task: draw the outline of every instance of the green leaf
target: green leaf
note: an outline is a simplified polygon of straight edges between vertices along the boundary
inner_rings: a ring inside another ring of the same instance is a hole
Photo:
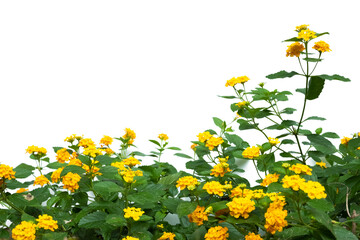
[[[337,80],[345,82],[350,82],[351,80],[342,76],[336,74],[332,75],[329,75],[323,74],[321,75],[317,75],[317,77],[319,77],[325,80]]]
[[[320,210],[314,208],[310,208],[310,211],[313,216],[317,222],[318,222],[324,226],[332,232],[333,232],[333,226],[331,222],[331,218],[324,212]]]
[[[292,227],[285,229],[281,232],[277,233],[276,236],[277,236],[281,239],[291,239],[295,237],[304,236],[310,234],[309,228],[301,226],[299,227]]]
[[[218,97],[219,97],[227,99],[234,99],[238,97],[234,96],[222,96],[218,95]]]
[[[286,114],[291,114],[297,110],[293,108],[286,108],[282,110],[281,113]]]
[[[180,157],[190,159],[192,159],[192,157],[188,155],[181,153],[176,153],[173,155]]]
[[[326,211],[334,211],[334,207],[332,203],[331,203],[325,199],[312,199],[308,201],[307,200],[307,205],[312,206],[310,207],[315,208],[319,210]]]
[[[104,181],[100,182],[95,182],[93,187],[95,191],[101,195],[106,196],[110,195],[112,193],[118,192],[122,192],[123,188],[116,184],[116,183],[109,181]]]
[[[61,240],[66,239],[67,236],[67,232],[48,232],[50,233],[46,233],[42,235],[42,239],[45,240]]]
[[[220,119],[216,117],[213,117],[214,124],[220,128],[222,129],[224,125],[224,122]]]
[[[128,200],[129,200],[135,203],[135,205],[142,208],[143,209],[147,209],[154,208],[161,197],[157,191],[141,191],[141,192],[130,194],[128,196]]]
[[[160,143],[158,141],[154,140],[148,140],[151,142],[159,146],[160,147],[161,147]]]
[[[282,41],[284,42],[301,42],[302,40],[302,39],[295,37],[285,40]]]
[[[334,228],[334,235],[335,235],[337,240],[358,240],[358,238],[351,232],[344,228],[345,227],[335,225]]]
[[[56,169],[64,167],[68,165],[67,163],[53,162],[51,163],[50,163],[45,167],[52,169]]]
[[[308,90],[306,98],[309,100],[313,100],[319,97],[320,93],[321,93],[324,86],[325,80],[319,77],[315,76],[314,76],[310,78]]]
[[[169,175],[160,179],[158,182],[160,184],[168,185],[172,185],[175,184],[176,181],[181,177],[183,173],[181,172],[177,172],[177,173]]]
[[[281,141],[281,144],[295,144],[295,142],[293,140],[289,139],[285,139]]]
[[[324,59],[314,58],[304,58],[302,59],[308,62],[319,62],[323,60]]]
[[[8,230],[6,229],[0,229],[0,239],[10,239],[10,235]]]
[[[106,216],[106,223],[116,227],[125,226],[126,224],[126,219],[122,216],[118,214],[108,214],[110,215]]]
[[[245,130],[252,129],[256,129],[256,126],[252,124],[251,124],[247,121],[248,120],[240,119],[236,121],[239,123],[239,130]]]
[[[74,165],[69,165],[65,167],[61,173],[60,176],[61,177],[65,176],[67,173],[71,172],[75,174],[75,173],[80,175],[86,172],[82,167]]]
[[[107,215],[106,213],[101,211],[99,211],[92,213],[88,214],[82,218],[81,219],[79,223],[79,225],[80,227],[89,229],[94,228],[99,228],[103,225],[106,220]]]
[[[312,134],[306,136],[311,143],[315,148],[317,150],[324,153],[325,154],[331,154],[337,152],[337,150],[333,144],[328,140],[324,137],[320,135]]]
[[[54,152],[57,153],[57,151],[58,151],[64,148],[65,147],[53,147]]]
[[[322,136],[327,138],[331,138],[335,139],[340,138],[336,133],[330,132],[325,132],[327,133],[323,133]]]
[[[316,116],[312,116],[307,118],[302,122],[304,122],[310,120],[318,120],[323,121],[327,119],[320,117]]]
[[[213,212],[216,212],[223,209],[227,209],[229,207],[226,204],[229,202],[227,201],[217,201],[219,202],[215,202],[209,205],[213,207]]]
[[[18,178],[25,178],[31,175],[35,169],[36,168],[30,165],[24,164],[26,163],[22,163],[18,166],[12,170],[15,171],[15,177]]]
[[[305,95],[306,89],[304,88],[299,88],[294,91],[301,93]]]
[[[271,79],[284,78],[288,77],[292,77],[296,75],[298,75],[300,74],[294,71],[290,72],[287,72],[283,70],[274,74],[267,75],[266,78]]]
[[[181,149],[177,147],[169,147],[165,149],[173,150],[180,151],[181,151]]]
[[[90,159],[90,157],[82,155],[79,155],[78,158],[81,162],[87,165],[91,165],[92,163]]]
[[[180,217],[185,216],[191,213],[196,209],[197,205],[197,203],[195,202],[181,202],[178,206],[176,211],[179,216]]]
[[[329,34],[329,32],[324,32],[322,33],[316,33],[316,36],[319,37],[326,34]]]
[[[231,143],[235,144],[235,146],[240,147],[242,146],[243,142],[244,142],[242,138],[238,136],[239,135],[225,133],[225,136],[227,140]]]

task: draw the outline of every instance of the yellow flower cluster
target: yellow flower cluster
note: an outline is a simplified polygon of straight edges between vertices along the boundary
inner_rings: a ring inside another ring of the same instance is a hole
[[[202,133],[199,133],[197,136],[199,141],[203,143],[208,140],[212,137],[212,133],[211,135],[210,132],[206,131]]]
[[[47,150],[43,147],[40,148],[36,146],[32,145],[33,146],[29,146],[26,150],[26,153],[37,155],[40,155],[41,156],[46,154],[47,152]]]
[[[186,187],[189,190],[193,190],[197,187],[196,186],[200,184],[200,182],[195,178],[191,176],[186,176],[178,179],[176,187],[180,187],[180,190],[184,190]]]
[[[279,176],[281,175],[275,173],[273,174],[269,174],[265,176],[267,177],[265,177],[260,185],[265,187],[274,182],[277,182],[279,180]]]
[[[299,189],[303,191],[307,194],[309,198],[314,199],[314,198],[319,199],[326,198],[325,188],[318,182],[312,181],[307,181],[298,175],[287,176],[286,174],[282,180],[284,189],[285,188],[291,188],[295,191],[298,191]]]
[[[102,155],[102,153],[101,149],[96,148],[96,146],[90,146],[86,148],[85,147],[83,154],[89,156],[93,157],[91,158],[96,158],[97,156]]]
[[[233,198],[235,197],[252,198],[253,195],[253,191],[249,189],[245,189],[246,185],[244,187],[241,183],[240,185],[231,190],[231,194],[230,197]]]
[[[62,179],[62,183],[64,184],[63,188],[66,189],[71,190],[69,191],[73,192],[80,187],[79,186],[78,183],[81,179],[80,175],[76,173],[68,172]]]
[[[228,207],[230,211],[230,215],[236,218],[238,218],[241,216],[245,219],[249,217],[249,213],[251,213],[254,209],[255,211],[255,202],[250,199],[251,198],[238,197],[237,198],[233,198],[233,200],[225,205],[229,206]]]
[[[81,139],[78,144],[78,146],[85,148],[87,148],[91,146],[94,146],[95,148],[95,144],[92,139],[88,138],[83,138],[85,139]]]
[[[293,56],[299,57],[302,51],[303,52],[305,49],[304,45],[298,42],[295,42],[288,46],[288,49],[286,51],[286,57],[290,56],[291,57],[295,57]]]
[[[216,147],[224,142],[222,138],[220,137],[214,137],[212,136],[208,141],[207,139],[205,146],[209,148],[209,150],[213,150]]]
[[[60,181],[60,177],[62,170],[63,172],[64,167],[60,168],[59,168],[52,173],[51,177],[51,181],[54,183],[56,183]]]
[[[119,173],[122,171],[124,171],[128,168],[125,167],[125,163],[122,161],[120,162],[115,162],[111,163],[111,166],[118,168]]]
[[[261,238],[260,234],[256,234],[252,232],[248,233],[245,237],[245,240],[263,240],[263,238]]]
[[[203,189],[207,191],[208,194],[215,194],[219,196],[223,196],[223,195],[226,190],[225,188],[220,182],[216,181],[212,181],[204,184]]]
[[[66,148],[63,148],[59,150],[55,153],[57,154],[56,157],[57,161],[60,163],[64,163],[68,161],[69,161],[70,157],[70,153],[68,152]]]
[[[296,26],[296,30],[294,31],[300,32],[300,31],[308,29],[308,26],[310,25],[308,25],[302,24],[304,25]]]
[[[130,158],[125,159],[120,162],[115,162],[111,163],[111,166],[118,168],[118,170],[119,174],[123,177],[124,181],[128,183],[132,183],[134,182],[133,178],[136,176],[143,176],[143,172],[139,170],[137,170],[135,171],[130,168],[136,165],[140,164],[139,160],[133,157],[128,157]],[[126,165],[128,166],[130,167],[126,167]]]
[[[163,134],[159,134],[158,137],[160,140],[167,141],[169,139],[167,135],[162,133]]]
[[[107,145],[107,146],[112,144],[113,140],[114,139],[108,136],[104,135],[102,139],[100,140],[100,144]]]
[[[37,185],[41,185],[42,186],[51,182],[43,175],[39,175],[41,176],[36,177],[34,181],[33,186]]]
[[[206,213],[205,208],[206,207],[198,206],[197,206],[195,210],[190,214],[188,216],[190,222],[194,222],[195,223],[199,226],[203,224],[203,221],[207,221],[208,219],[208,213]]]
[[[234,87],[235,85],[240,83],[243,84],[249,80],[251,80],[246,76],[242,76],[240,77],[234,77],[227,81],[225,85],[227,87],[229,86]]]
[[[168,232],[163,232],[163,235],[157,240],[174,240],[174,239],[176,235],[174,233]]]
[[[327,43],[323,41],[319,41],[318,43],[317,41],[313,47],[313,49],[314,49],[322,53],[324,52],[328,52],[332,51]]]
[[[225,173],[227,173],[231,171],[230,167],[229,169],[229,164],[225,163],[220,163],[216,165],[211,170],[211,171],[210,175],[214,175],[216,177],[224,177]]]
[[[9,166],[4,164],[0,164],[0,178],[5,178],[11,180],[12,178],[15,179],[15,171],[13,171],[13,168]]]
[[[20,224],[15,227],[12,231],[12,238],[15,240],[35,240],[36,236],[35,237],[36,231],[36,225],[33,223],[32,222],[22,221]]]
[[[205,240],[227,240],[229,236],[228,229],[227,227],[215,226],[216,227],[211,227],[205,235]]]
[[[75,134],[73,134],[69,137],[67,137],[63,140],[66,142],[72,143],[76,140],[80,141],[83,137],[82,136],[78,136]]]
[[[242,156],[245,158],[252,159],[256,158],[260,156],[260,148],[256,146],[251,146],[253,147],[248,147],[243,151]]]
[[[139,240],[139,238],[131,237],[132,236],[128,236],[126,237],[121,239],[124,240]]]
[[[246,101],[241,101],[243,102],[239,102],[235,105],[238,106],[240,108],[241,108],[247,105],[249,103]]]
[[[127,208],[123,210],[125,214],[124,215],[125,218],[133,218],[133,220],[138,221],[140,218],[145,212],[140,209],[142,208],[128,207]]]
[[[125,182],[129,183],[133,183],[135,181],[133,180],[135,176],[143,176],[143,172],[139,170],[134,171],[128,168],[125,170],[120,172],[120,174],[123,178]]]
[[[275,138],[268,137],[269,143],[273,146],[274,146],[280,143],[279,139]]]
[[[265,224],[264,226],[267,232],[270,232],[271,234],[275,234],[276,230],[277,231],[281,232],[285,226],[286,227],[288,223],[285,219],[287,215],[287,210],[285,210],[277,204],[275,203],[270,203],[270,205],[265,214]]]
[[[131,167],[138,165],[140,165],[141,164],[139,160],[131,156],[130,157],[122,160],[123,164],[128,166]]]
[[[306,165],[298,163],[292,166],[288,169],[296,173],[297,174],[301,174],[312,175],[312,169]]]
[[[311,29],[303,29],[305,30],[301,30],[298,34],[298,37],[296,38],[303,39],[304,41],[308,41],[317,37],[315,32],[310,30]]]
[[[53,231],[56,229],[58,229],[58,226],[57,221],[53,220],[52,216],[46,215],[48,214],[45,214],[38,216],[39,217],[35,220],[38,222],[37,227],[40,228],[47,229]]]
[[[291,188],[295,191],[298,191],[302,185],[306,182],[306,180],[302,178],[298,175],[290,175],[292,176],[287,175],[282,179],[283,185],[281,185],[285,188]]]
[[[129,128],[125,128],[125,134],[123,136],[124,139],[128,140],[128,144],[131,144],[129,145],[133,144],[134,140],[136,137],[136,135],[134,131]]]
[[[343,137],[341,140],[341,144],[345,145],[349,144],[348,143],[352,138],[347,137]]]

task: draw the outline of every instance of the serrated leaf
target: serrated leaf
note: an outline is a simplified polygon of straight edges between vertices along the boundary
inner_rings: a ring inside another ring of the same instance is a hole
[[[83,228],[89,228],[87,229],[94,228],[100,228],[106,221],[107,214],[105,212],[99,211],[97,212],[96,212],[88,214],[82,218],[81,219],[79,222],[79,226]]]
[[[287,72],[283,70],[276,73],[272,74],[266,76],[266,78],[271,79],[283,78],[292,77],[296,75],[298,75],[300,74],[294,71],[290,72]]]
[[[351,232],[344,228],[345,227],[335,225],[334,228],[334,234],[337,240],[358,240],[358,238]]]
[[[311,207],[315,208],[319,210],[326,211],[333,211],[334,209],[334,208],[333,204],[329,202],[325,199],[312,199],[308,201],[307,200],[307,204]]]
[[[197,203],[195,202],[181,202],[178,206],[176,211],[179,216],[180,217],[185,216],[191,213],[196,209],[197,205]]]
[[[336,74],[332,75],[322,74],[323,75],[318,75],[316,76],[326,80],[337,80],[345,82],[349,82],[352,81],[348,78],[346,78],[342,76]]]
[[[108,195],[112,193],[120,192],[124,189],[115,183],[110,181],[103,181],[101,182],[95,182],[93,186],[95,191],[101,195]]]
[[[319,97],[320,93],[321,93],[324,86],[325,80],[322,78],[315,76],[314,76],[310,78],[309,85],[306,98],[309,100],[313,100]]]
[[[281,232],[276,235],[282,239],[291,239],[295,237],[304,236],[310,234],[310,230],[306,227],[301,226],[299,227],[292,227],[285,229]]]
[[[331,222],[331,218],[324,212],[320,210],[314,208],[310,208],[310,211],[315,219],[317,221],[328,229],[332,232],[333,232],[333,226]]]
[[[35,171],[35,167],[32,166],[24,163],[21,163],[21,164],[14,168],[13,171],[15,171],[15,177],[18,178],[25,178],[31,175],[33,171],[34,169]]]

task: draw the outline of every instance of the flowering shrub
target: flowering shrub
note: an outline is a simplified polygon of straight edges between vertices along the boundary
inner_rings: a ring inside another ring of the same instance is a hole
[[[229,122],[213,117],[217,129],[208,129],[198,134],[191,147],[194,153],[193,157],[179,152],[174,155],[187,159],[187,171],[178,171],[169,163],[161,159],[165,150],[181,151],[176,147],[168,147],[169,139],[166,134],[160,133],[157,140],[150,140],[157,148],[149,154],[130,150],[136,138],[135,132],[127,127],[122,137],[114,138],[105,135],[97,145],[92,139],[74,135],[65,138],[64,146],[53,148],[57,158],[53,161],[47,157],[47,151],[44,147],[30,146],[25,150],[35,164],[23,163],[14,168],[4,164],[0,164],[0,202],[6,208],[0,209],[0,237],[18,239],[100,239],[145,240],[153,239],[168,240],[202,239],[211,240],[243,239],[250,240],[273,239],[358,239],[360,232],[359,227],[360,215],[360,133],[338,140],[339,136],[331,131],[323,133],[322,128],[311,130],[306,128],[308,121],[325,121],[323,117],[315,116],[305,117],[306,105],[319,97],[327,80],[351,81],[341,75],[313,74],[324,53],[332,51],[325,41],[316,41],[311,49],[311,42],[327,33],[317,33],[309,29],[307,24],[296,27],[297,36],[284,41],[291,42],[286,51],[286,57],[297,57],[301,72],[283,70],[266,76],[269,80],[296,77],[303,78],[306,86],[295,91],[305,96],[299,119],[290,118],[297,109],[283,106],[289,101],[290,91],[267,90],[263,83],[251,91],[244,89],[250,78],[246,76],[234,77],[226,82],[224,86],[232,88],[234,95],[222,96],[233,101],[231,109],[236,117]],[[257,173],[257,184],[250,185],[249,180],[239,175],[244,172],[237,163],[242,160],[252,162]],[[241,131],[260,131],[264,138],[256,139],[255,146],[241,138]],[[141,162],[143,157],[154,157],[154,164],[145,166]],[[233,129],[234,125],[240,130],[239,135]],[[116,142],[119,151],[112,150]],[[168,220],[171,215],[179,221]]]

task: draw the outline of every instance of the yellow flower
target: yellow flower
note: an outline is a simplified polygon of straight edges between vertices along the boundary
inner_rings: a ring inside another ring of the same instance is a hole
[[[252,198],[255,199],[259,199],[265,196],[264,191],[263,193],[263,189],[255,189],[257,190],[253,190],[252,195],[251,199]]]
[[[119,169],[119,171],[124,171],[128,168],[125,167],[125,163],[122,161],[120,162],[115,162],[111,163],[111,166],[115,167]]]
[[[200,184],[200,182],[195,178],[191,176],[186,176],[178,179],[176,187],[180,187],[180,190],[184,190],[186,187],[189,190],[193,190],[197,187],[196,186]]]
[[[281,232],[285,226],[286,227],[288,224],[288,223],[285,219],[287,215],[287,210],[283,210],[282,208],[278,208],[272,207],[274,206],[270,204],[270,206],[265,214],[265,217],[266,221],[264,226],[267,232],[270,232],[271,234],[275,234],[277,230],[278,231]]]
[[[32,145],[33,146],[29,146],[26,150],[26,153],[37,155],[41,156],[46,155],[47,151],[46,149],[42,147],[40,148],[36,146]]]
[[[165,141],[169,139],[167,135],[162,133],[163,134],[159,134],[158,138],[161,140]]]
[[[32,222],[22,221],[20,224],[15,227],[12,231],[12,238],[15,240],[35,240],[36,236],[35,237],[36,231],[36,225],[33,223]]]
[[[240,108],[241,108],[247,105],[249,103],[246,101],[241,101],[243,102],[239,102],[235,105],[238,106]]]
[[[293,175],[289,176],[287,175],[282,179],[283,185],[281,185],[285,188],[291,188],[295,191],[298,191],[305,182],[306,180],[302,178],[298,175]]]
[[[174,239],[176,235],[174,233],[168,232],[163,232],[163,235],[157,240],[174,240]]]
[[[73,192],[80,187],[79,186],[78,183],[81,179],[80,175],[76,173],[75,174],[70,172],[69,171],[62,179],[62,183],[64,184],[63,188],[66,189],[71,190],[69,191]]]
[[[308,26],[310,25],[308,25],[302,24],[304,25],[296,26],[296,30],[294,31],[299,31],[297,32],[308,29]]]
[[[210,175],[214,175],[216,177],[223,177],[225,174],[226,173],[230,172],[232,170],[229,168],[229,164],[225,163],[220,163],[216,165],[215,165],[211,171]]]
[[[9,165],[1,164],[0,165],[0,178],[5,178],[11,180],[12,178],[15,179],[15,171],[13,171],[13,167],[7,166]]]
[[[216,227],[211,227],[205,235],[205,240],[227,240],[229,236],[228,229],[227,227],[215,226]]]
[[[322,53],[324,52],[328,52],[333,51],[329,48],[329,44],[327,44],[327,43],[323,41],[319,41],[318,43],[317,41],[313,47],[313,49],[314,49]]]
[[[211,132],[205,131],[207,132],[199,133],[197,136],[199,141],[203,143],[211,138],[213,136],[209,133]]]
[[[100,140],[100,144],[109,145],[111,145],[113,141],[113,138],[112,138],[108,136],[104,135],[102,139]]]
[[[265,176],[267,177],[265,177],[260,185],[265,187],[274,182],[277,182],[279,178],[280,175],[275,173],[276,174],[269,174]]]
[[[134,171],[130,169],[125,169],[125,170],[120,172],[120,176],[121,174],[125,182],[129,183],[133,183],[134,182],[133,178],[136,176],[143,176],[143,172],[139,170]]]
[[[103,148],[105,149],[99,149],[104,152],[105,152],[106,155],[111,155],[115,153],[112,149],[108,148]]]
[[[164,225],[162,224],[158,224],[157,227],[163,229],[164,227]]]
[[[78,159],[77,158],[77,153],[75,152],[74,151],[70,157],[70,163],[69,161],[68,165],[74,165],[82,167],[80,166],[82,166],[82,162]]]
[[[233,87],[237,84],[240,83],[242,84],[248,81],[249,80],[251,80],[246,76],[243,76],[239,77],[234,78],[236,77],[234,77],[227,81],[225,85],[226,87],[230,86]]]
[[[282,167],[287,168],[289,168],[291,165],[288,163],[284,163],[283,162]]]
[[[125,218],[133,218],[133,220],[138,221],[140,218],[145,212],[140,209],[142,208],[128,207],[127,208],[123,210],[125,214],[124,215]]]
[[[82,165],[82,167],[92,178],[96,175],[101,175],[103,174],[99,172],[100,168],[94,165],[99,162],[97,161],[91,160],[92,164],[91,163],[91,167],[85,164]]]
[[[83,138],[85,139],[81,139],[78,144],[78,146],[82,147],[87,148],[91,146],[95,147],[95,144],[92,139],[88,138]]]
[[[102,153],[101,149],[96,148],[96,147],[94,144],[93,146],[89,146],[86,148],[84,150],[83,154],[95,158],[100,155],[102,155]]]
[[[223,185],[220,183],[216,181],[212,181],[204,184],[203,189],[207,191],[209,195],[210,194],[215,194],[219,196],[223,196],[223,193],[226,191]]]
[[[245,240],[263,240],[263,238],[261,238],[260,234],[256,234],[252,232],[248,233],[245,237]]]
[[[345,145],[349,144],[348,143],[352,138],[347,137],[343,137],[341,140],[341,144]]]
[[[189,147],[194,151],[196,151],[196,147],[199,146],[197,144],[193,144]]]
[[[203,221],[207,221],[208,219],[208,215],[205,211],[205,207],[197,206],[195,210],[190,214],[188,216],[190,222],[194,222],[195,223],[199,226],[203,224]]]
[[[128,144],[132,144],[133,143],[135,138],[136,138],[136,135],[134,131],[129,128],[125,128],[125,135],[123,135],[123,138],[128,140]]]
[[[327,168],[326,165],[326,163],[322,161],[320,162],[316,162],[316,165],[320,166],[322,168]]]
[[[251,146],[253,147],[248,147],[243,151],[242,155],[244,158],[253,159],[260,156],[260,148],[256,146]]]
[[[209,148],[209,150],[213,150],[216,147],[224,142],[222,138],[220,137],[214,137],[212,136],[208,141],[207,139],[205,146]]]
[[[132,236],[128,236],[126,237],[121,239],[124,240],[139,240],[139,238],[131,237]]]
[[[230,211],[230,215],[236,218],[238,218],[241,216],[246,219],[247,218],[249,217],[249,213],[251,213],[254,209],[255,211],[255,202],[248,198],[233,198],[233,200],[225,205],[229,206],[228,207]]]
[[[54,183],[55,183],[59,182],[61,173],[64,168],[64,167],[60,168],[59,168],[52,173],[51,177],[51,181]]]
[[[274,146],[280,143],[279,139],[275,138],[268,137],[269,143],[273,146]]]
[[[139,160],[131,156],[130,157],[122,160],[124,163],[124,165],[126,165],[130,167],[137,166],[135,165],[139,165],[141,164]]]
[[[246,189],[246,184],[245,187],[241,186],[240,187],[241,183],[240,185],[235,188],[231,190],[231,194],[230,197],[232,198],[236,197],[249,198],[249,199],[253,197],[253,191],[249,189]]]
[[[16,193],[22,193],[28,191],[29,191],[29,189],[21,188],[17,190]]]
[[[293,56],[299,57],[301,52],[303,52],[305,49],[304,45],[298,42],[295,42],[288,46],[288,49],[286,51],[286,57],[290,56],[291,57],[295,57]]]
[[[312,169],[306,165],[298,163],[292,166],[288,169],[296,173],[297,174],[301,174],[312,175]]]
[[[56,229],[58,229],[58,226],[57,221],[53,220],[52,216],[46,215],[48,214],[44,214],[37,217],[39,218],[35,220],[38,222],[37,227],[40,228],[47,229],[53,231]]]
[[[301,190],[305,192],[311,200],[315,198],[318,199],[326,198],[327,194],[325,192],[325,188],[318,182],[313,181],[309,181],[299,187],[301,188]]]
[[[57,154],[56,157],[57,161],[61,163],[66,163],[64,162],[69,161],[70,157],[70,153],[68,152],[66,148],[63,148],[59,150],[55,153]]]
[[[68,142],[72,144],[72,142],[76,140],[80,141],[83,137],[82,136],[78,136],[75,134],[73,134],[69,137],[67,137],[63,140],[66,142]]]
[[[40,177],[36,177],[35,182],[34,180],[33,186],[37,185],[41,185],[42,186],[49,183],[50,181],[43,175],[38,176]]]
[[[298,34],[298,37],[296,38],[303,39],[304,41],[308,41],[317,37],[315,32],[308,29],[303,29],[305,30],[301,30]]]

